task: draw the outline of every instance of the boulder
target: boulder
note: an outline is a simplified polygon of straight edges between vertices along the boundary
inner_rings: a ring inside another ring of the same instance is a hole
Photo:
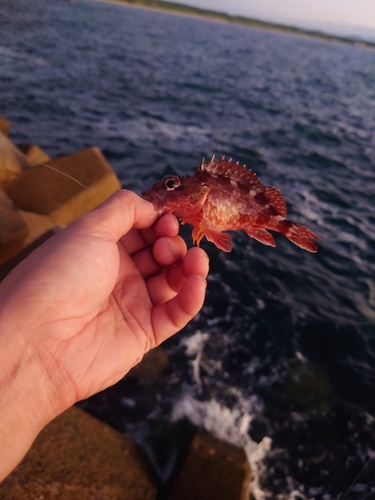
[[[102,202],[121,187],[120,183],[116,175],[98,148],[94,147],[52,160],[25,170],[14,182],[6,187],[7,193],[14,203],[23,210],[50,216],[57,225],[66,225],[79,216],[91,210]]]
[[[6,500],[28,500],[32,499],[55,500],[155,500],[157,492],[147,473],[147,465],[138,447],[133,441],[74,406],[52,421],[38,436],[25,458],[13,472],[0,484],[0,498]]]
[[[189,453],[172,489],[168,500],[248,500],[250,492],[251,470],[244,450],[218,440],[204,431],[198,431],[191,444]]]
[[[5,117],[0,116],[0,133],[7,137],[9,136],[10,129],[10,125],[9,121],[4,118]]]
[[[26,158],[27,162],[30,167],[43,163],[45,163],[51,160],[48,154],[43,151],[40,147],[36,145],[26,144],[18,144],[17,147]]]

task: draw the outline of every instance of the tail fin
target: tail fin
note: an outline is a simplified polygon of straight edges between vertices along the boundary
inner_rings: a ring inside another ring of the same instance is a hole
[[[317,235],[307,228],[297,223],[285,220],[279,222],[277,226],[277,230],[285,236],[291,241],[298,246],[307,251],[312,252],[317,252],[317,246],[311,239],[321,240]]]

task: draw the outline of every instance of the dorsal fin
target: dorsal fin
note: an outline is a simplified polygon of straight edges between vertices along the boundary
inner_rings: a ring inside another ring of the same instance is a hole
[[[249,189],[253,189],[258,192],[258,190],[264,190],[264,185],[260,182],[255,173],[248,169],[247,169],[245,165],[241,166],[237,163],[234,163],[230,160],[226,160],[224,156],[220,160],[216,161],[214,155],[208,163],[203,159],[197,171],[208,172],[211,176],[216,178],[221,177],[228,178],[234,181],[247,185]]]
[[[206,172],[215,179],[224,178],[229,179],[232,183],[236,183],[239,189],[244,193],[248,193],[261,208],[269,204],[270,215],[277,215],[286,219],[287,211],[284,199],[281,193],[277,188],[273,187],[264,186],[252,170],[247,169],[245,165],[241,166],[237,163],[234,163],[230,160],[226,160],[224,156],[220,160],[216,161],[214,155],[207,164],[203,158],[197,172]]]
[[[265,187],[264,194],[267,199],[269,204],[276,210],[277,214],[286,219],[287,214],[287,210],[286,206],[285,201],[279,189],[272,187]]]

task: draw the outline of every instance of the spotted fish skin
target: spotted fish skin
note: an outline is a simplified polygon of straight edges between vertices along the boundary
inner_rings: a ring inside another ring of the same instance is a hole
[[[222,250],[230,252],[232,248],[232,237],[222,231],[235,230],[243,230],[251,237],[266,245],[275,246],[273,237],[268,230],[279,232],[301,248],[310,252],[317,252],[317,245],[311,240],[320,238],[305,226],[286,220],[287,210],[284,198],[277,188],[263,185],[254,172],[245,167],[224,158],[217,161],[213,156],[209,162],[202,161],[194,175],[186,176],[167,176],[142,193],[145,198],[153,203],[156,210],[162,213],[173,213],[183,222],[194,226],[192,234],[193,240],[198,246],[204,236]]]

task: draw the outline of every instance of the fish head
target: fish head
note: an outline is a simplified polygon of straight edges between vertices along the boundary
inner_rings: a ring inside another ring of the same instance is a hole
[[[155,182],[152,187],[142,192],[143,197],[154,204],[154,208],[158,211],[160,215],[167,213],[172,213],[183,220],[194,216],[200,211],[209,191],[209,187],[197,179],[196,176],[184,176],[168,175],[159,181]]]

